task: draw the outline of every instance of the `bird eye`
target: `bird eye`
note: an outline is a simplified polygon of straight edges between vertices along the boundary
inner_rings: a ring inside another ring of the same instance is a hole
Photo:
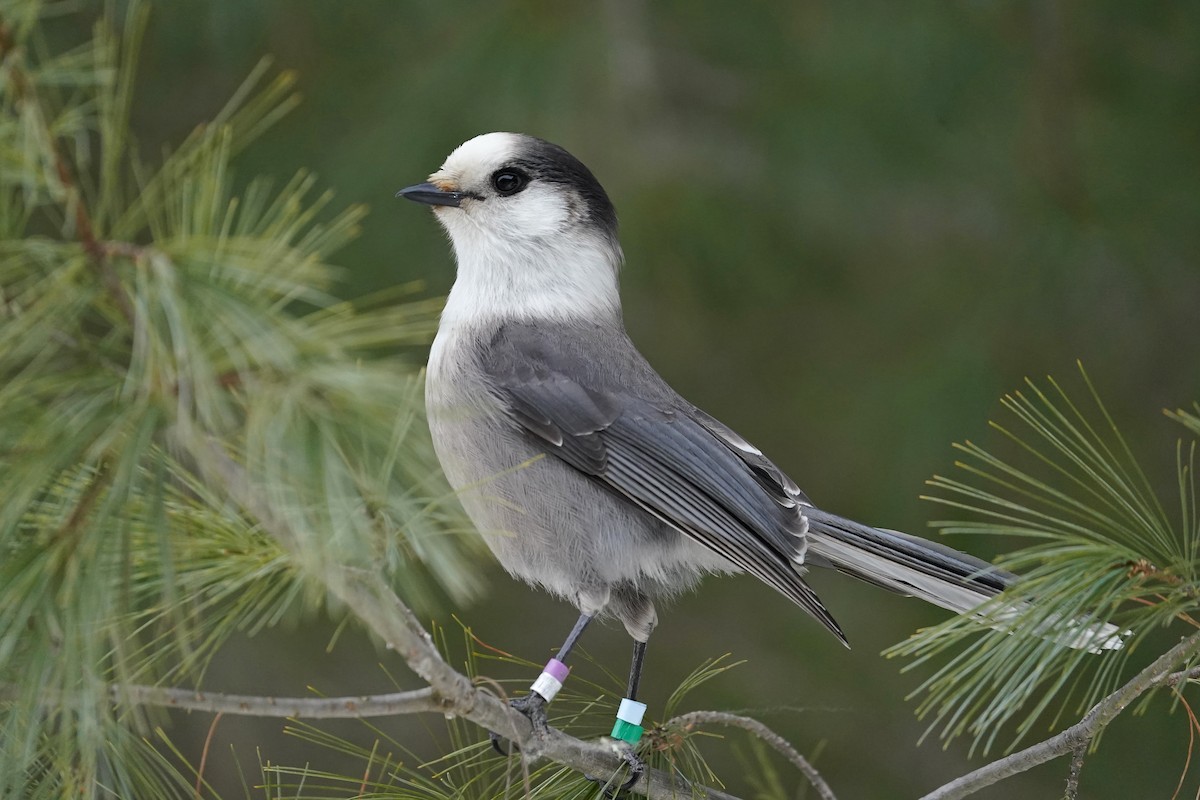
[[[500,196],[511,196],[523,190],[529,184],[529,177],[524,173],[515,169],[508,168],[495,171],[491,177],[491,184]]]

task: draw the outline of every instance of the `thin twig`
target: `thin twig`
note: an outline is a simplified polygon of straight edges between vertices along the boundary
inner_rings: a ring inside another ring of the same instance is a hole
[[[1074,749],[1068,773],[1068,777],[1063,800],[1077,800],[1079,788],[1080,777],[1086,755],[1091,742],[1087,740],[1078,744]]]
[[[1173,673],[1169,675],[1162,681],[1161,685],[1166,686],[1173,687],[1185,682],[1195,680],[1200,680],[1200,667],[1194,667],[1189,669]]]
[[[1123,686],[1093,706],[1081,720],[1051,738],[991,763],[944,785],[924,796],[921,800],[958,800],[994,783],[1071,752],[1079,745],[1090,741],[1135,700],[1145,692],[1158,686],[1171,685],[1198,677],[1197,668],[1176,672],[1170,670],[1200,651],[1200,632],[1188,637],[1162,655]]]
[[[761,722],[752,718],[725,712],[709,711],[694,711],[676,717],[663,724],[664,728],[680,726],[686,728],[704,724],[719,724],[741,728],[772,747],[786,758],[802,772],[823,800],[837,800],[831,788],[812,764],[795,749],[788,741]]]
[[[276,697],[219,693],[138,685],[118,685],[111,689],[114,702],[216,713],[226,713],[244,716],[307,719],[363,718],[442,711],[442,707],[429,688],[376,695],[332,697]]]

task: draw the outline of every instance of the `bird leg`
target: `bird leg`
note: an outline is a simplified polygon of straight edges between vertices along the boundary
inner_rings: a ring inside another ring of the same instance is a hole
[[[580,616],[560,648],[555,658],[548,663],[545,670],[534,683],[527,695],[511,700],[509,705],[524,715],[530,720],[535,736],[545,735],[549,728],[546,707],[557,693],[566,677],[565,660],[592,619],[592,615],[584,613]],[[509,755],[500,745],[501,736],[493,731],[488,734],[493,748],[502,755]]]
[[[646,769],[645,763],[637,754],[636,747],[642,733],[641,720],[646,706],[636,701],[647,643],[635,639],[626,697],[622,702],[611,736],[620,742],[620,755],[629,769],[629,778],[614,790],[607,788],[609,782],[587,776],[590,780],[605,786],[604,793],[606,797],[614,798],[619,797],[630,790],[644,774]]]
[[[637,641],[635,640],[626,697],[631,700],[636,700],[637,696],[647,643],[643,641]]]
[[[556,657],[560,661],[565,661],[570,652],[573,648],[577,641],[593,618],[593,615],[584,613],[580,615],[573,628],[560,648]]]

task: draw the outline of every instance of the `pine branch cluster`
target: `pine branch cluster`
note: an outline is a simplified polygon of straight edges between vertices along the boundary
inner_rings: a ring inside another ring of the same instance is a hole
[[[277,188],[266,180],[237,181],[230,160],[295,105],[294,78],[260,65],[222,111],[158,161],[143,160],[128,124],[138,51],[148,9],[137,3],[96,23],[92,38],[65,49],[51,45],[45,29],[53,4],[5,1],[0,12],[0,539],[0,684],[19,690],[0,708],[0,795],[165,797],[192,791],[143,739],[148,723],[136,704],[111,704],[108,686],[141,683],[195,684],[212,654],[233,631],[251,631],[325,604],[325,594],[306,577],[312,565],[328,559],[382,571],[407,600],[419,607],[472,596],[478,586],[467,560],[475,546],[440,480],[421,419],[419,367],[406,351],[431,338],[439,303],[413,298],[410,287],[350,304],[336,297],[338,272],[328,259],[355,234],[366,210],[356,205],[339,210],[304,172]],[[306,540],[291,556],[199,476],[192,454],[213,445],[243,464],[253,486]]]
[[[1048,390],[1029,380],[1027,390],[1006,396],[1003,403],[1016,422],[992,426],[1014,445],[1017,456],[1002,458],[971,441],[957,447],[964,456],[956,465],[967,477],[934,476],[930,499],[962,516],[935,524],[947,533],[1022,538],[1032,543],[1001,558],[1003,566],[1022,575],[1021,584],[973,614],[952,618],[894,647],[890,653],[913,657],[910,667],[946,659],[918,689],[920,714],[929,714],[944,741],[967,735],[985,753],[1010,735],[1002,748],[1009,751],[1040,726],[1076,715],[1112,693],[1136,667],[1200,625],[1195,616],[1200,603],[1200,508],[1196,498],[1197,416],[1182,410],[1167,414],[1189,429],[1177,445],[1175,498],[1156,489],[1084,373],[1089,403],[1080,405],[1052,378]],[[1111,621],[1122,629],[1123,648],[1101,654],[1063,648],[1057,643],[1090,622]],[[1016,597],[1027,601],[1029,611],[1006,618],[997,635],[980,635],[986,627],[995,625],[1003,605]],[[1191,647],[1172,668],[1188,670],[1200,660],[1200,652]],[[1151,685],[1139,707],[1150,703],[1159,685]]]

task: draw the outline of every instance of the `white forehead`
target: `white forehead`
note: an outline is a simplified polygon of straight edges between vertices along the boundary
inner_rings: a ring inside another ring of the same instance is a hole
[[[494,132],[477,136],[463,143],[450,154],[435,175],[439,177],[457,178],[487,174],[509,162],[518,152],[524,137],[518,134],[505,132]]]

